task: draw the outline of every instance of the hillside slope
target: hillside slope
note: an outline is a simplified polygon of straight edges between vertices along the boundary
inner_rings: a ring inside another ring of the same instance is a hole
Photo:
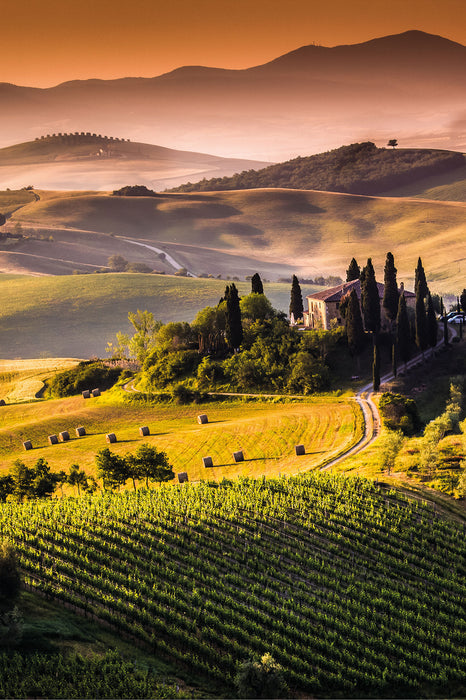
[[[93,134],[55,134],[0,149],[0,188],[19,188],[31,184],[40,189],[71,190],[75,189],[112,190],[128,184],[143,184],[157,190],[180,184],[193,177],[214,177],[233,174],[244,169],[263,167],[263,163],[245,159],[223,158],[207,154],[176,150],[160,146]]]
[[[189,192],[235,190],[270,187],[285,187],[295,189],[312,189],[337,192],[372,195],[415,183],[427,177],[440,176],[447,173],[450,178],[454,177],[456,170],[466,168],[466,159],[463,154],[447,151],[420,149],[393,149],[377,148],[371,141],[344,146],[329,152],[307,157],[301,157],[259,170],[244,171],[231,177],[215,178],[210,180],[204,179],[193,184],[188,183],[172,189],[173,192]]]
[[[171,255],[180,264],[195,274],[208,273],[243,277],[256,271],[272,280],[293,272],[306,277],[336,275],[342,277],[353,255],[360,264],[372,257],[379,280],[383,275],[383,266],[387,250],[394,254],[399,276],[409,287],[417,260],[421,256],[433,290],[457,294],[465,286],[462,266],[466,257],[464,204],[351,195],[323,192],[283,189],[256,189],[250,190],[188,194],[166,194],[155,197],[119,197],[87,193],[40,193],[40,199],[15,212],[8,223],[12,228],[17,221],[45,236],[53,235],[53,242],[28,240],[0,245],[0,262],[3,269],[63,274],[72,268],[91,269],[90,265],[106,265],[109,254],[118,253],[131,261],[142,261],[157,269],[174,270],[159,254],[140,245],[149,245]],[[49,266],[44,270],[40,259],[34,256],[42,255]],[[23,267],[16,267],[20,257]]]
[[[237,663],[269,652],[282,667],[290,697],[463,697],[466,691],[465,599],[466,550],[462,524],[444,520],[426,503],[410,501],[394,490],[389,491],[361,479],[349,479],[328,474],[310,474],[303,477],[231,481],[176,487],[163,485],[156,490],[24,504],[2,503],[0,510],[1,531],[15,543],[27,583],[58,601],[88,612],[157,654],[179,664],[218,687],[217,696],[233,697]]]

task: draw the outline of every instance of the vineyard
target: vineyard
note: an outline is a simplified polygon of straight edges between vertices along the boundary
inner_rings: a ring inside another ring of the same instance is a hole
[[[232,696],[237,662],[269,652],[280,665],[293,695],[393,697],[459,696],[466,694],[466,582],[466,550],[464,525],[440,518],[431,505],[409,499],[366,480],[319,473],[288,478],[208,482],[154,490],[1,505],[0,534],[15,542],[26,585],[105,623],[158,656],[169,660],[216,687],[219,695]]]

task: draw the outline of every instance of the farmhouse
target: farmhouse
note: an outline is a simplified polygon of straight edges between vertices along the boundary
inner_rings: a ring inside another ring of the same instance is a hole
[[[361,303],[361,284],[359,279],[357,279],[317,293],[311,294],[306,297],[308,305],[308,310],[303,313],[305,326],[310,328],[317,329],[317,328],[328,329],[335,325],[343,325],[344,321],[340,312],[340,304],[343,298],[354,289]],[[377,283],[381,309],[381,324],[382,330],[388,327],[388,320],[382,305],[384,293],[384,285],[381,283]],[[404,292],[407,305],[414,308],[415,304],[415,294],[405,290],[402,283],[400,289],[400,294]]]

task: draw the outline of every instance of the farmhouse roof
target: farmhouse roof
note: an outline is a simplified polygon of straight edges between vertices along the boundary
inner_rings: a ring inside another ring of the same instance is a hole
[[[307,295],[307,299],[324,301],[327,302],[339,302],[345,295],[350,293],[354,288],[359,300],[361,297],[361,281],[358,279],[352,281],[343,283],[339,285],[320,292]],[[377,282],[377,285],[380,299],[383,299],[384,293],[384,284]],[[415,294],[406,290],[405,291],[403,285],[399,291],[404,292],[405,298],[415,297]]]

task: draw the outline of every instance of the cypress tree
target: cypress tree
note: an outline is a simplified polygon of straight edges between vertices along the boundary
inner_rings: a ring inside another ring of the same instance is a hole
[[[375,334],[379,333],[380,327],[380,302],[379,293],[374,270],[370,257],[364,270],[364,278],[361,287],[361,297],[364,320],[365,329]]]
[[[396,343],[398,355],[405,365],[410,358],[411,354],[410,340],[411,336],[410,326],[404,293],[402,293],[399,298],[398,311],[396,321]]]
[[[427,316],[426,320],[427,330],[426,328],[428,345],[433,348],[437,345],[437,335],[438,334],[437,321],[433,304],[432,298],[430,293],[428,293],[427,300]]]
[[[418,284],[416,295],[415,312],[415,341],[418,348],[423,354],[428,345],[427,320],[424,298],[421,295],[422,285]]]
[[[345,324],[347,338],[349,350],[352,356],[356,356],[358,359],[358,367],[359,365],[359,357],[364,347],[365,337],[361,313],[360,306],[356,291],[352,289],[349,295],[346,309]]]
[[[384,289],[383,306],[388,319],[392,322],[395,320],[398,309],[398,300],[399,296],[396,275],[397,271],[394,262],[394,258],[391,252],[388,252],[386,258],[384,273]]]
[[[446,348],[449,344],[448,333],[448,324],[446,316],[445,315],[443,319],[444,333],[444,345]]]
[[[425,273],[422,263],[421,259],[419,256],[417,266],[415,272],[415,292],[417,296],[418,292],[423,300],[426,298],[429,290],[428,289]]]
[[[353,257],[346,272],[346,283],[360,278],[361,271],[359,266],[355,258]]]
[[[230,348],[234,350],[238,349],[241,344],[243,337],[239,299],[237,288],[233,282],[231,285],[226,287],[225,293],[226,307],[225,334],[227,343]]]
[[[378,342],[375,342],[373,350],[373,391],[378,391],[380,386],[380,355],[379,346]]]
[[[463,313],[466,313],[466,289],[463,289],[462,294],[461,292],[460,300],[461,308]]]
[[[264,293],[262,281],[259,274],[257,273],[256,273],[252,276],[251,281],[251,293],[263,294]]]
[[[301,290],[299,282],[297,277],[294,274],[292,280],[290,306],[289,308],[290,318],[292,314],[295,322],[303,317],[303,302]]]

